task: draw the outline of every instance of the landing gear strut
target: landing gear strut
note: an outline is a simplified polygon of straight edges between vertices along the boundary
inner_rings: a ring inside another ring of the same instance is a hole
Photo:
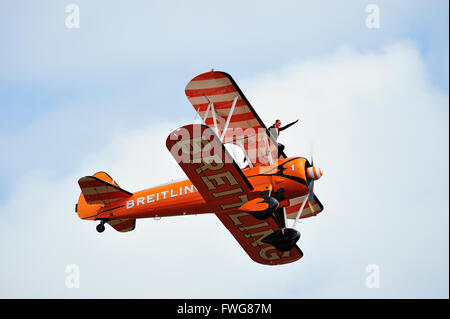
[[[283,251],[288,251],[292,249],[296,244],[300,237],[300,233],[296,230],[292,228],[286,228],[286,216],[284,208],[278,208],[274,214],[275,219],[277,223],[280,228],[277,232],[273,233],[266,237],[262,239],[262,242],[268,243],[273,245],[277,250]]]
[[[275,220],[280,229],[277,231],[261,239],[261,241],[272,245],[278,250],[283,252],[288,251],[295,247],[296,244],[300,237],[300,233],[295,229],[286,227],[286,212],[285,208],[278,208],[279,203],[283,200],[284,189],[281,188],[271,196],[271,190],[266,190],[261,194],[264,199],[261,203],[267,203],[267,208],[263,211],[248,212],[257,219],[260,220],[264,220],[271,217]]]
[[[292,249],[296,244],[300,237],[300,233],[296,230],[292,228],[286,228],[286,215],[285,208],[277,208],[274,212],[273,216],[276,222],[280,229],[276,232],[262,239],[262,242],[268,243],[273,245],[277,250],[283,251],[288,251]],[[283,198],[283,189],[279,189],[276,195],[276,199],[279,203]]]

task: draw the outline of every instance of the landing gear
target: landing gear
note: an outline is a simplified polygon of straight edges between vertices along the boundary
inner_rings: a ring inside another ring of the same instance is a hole
[[[300,232],[293,228],[286,228],[286,213],[285,208],[278,208],[279,204],[283,199],[284,188],[281,188],[272,195],[270,190],[265,191],[261,194],[264,199],[265,200],[259,203],[267,203],[268,205],[266,210],[262,211],[248,211],[252,216],[259,220],[264,220],[268,218],[273,217],[280,229],[260,240],[261,241],[272,245],[278,250],[283,252],[288,251],[295,247],[296,244],[300,237]]]
[[[271,244],[278,250],[283,252],[288,251],[295,247],[296,244],[300,237],[300,232],[295,229],[291,228],[286,228],[286,215],[285,208],[277,208],[272,215],[276,222],[280,230],[277,231],[262,239],[262,242],[266,243]],[[277,202],[281,202],[283,199],[284,188],[280,188],[274,195]]]
[[[300,233],[296,230],[291,228],[285,228],[277,231],[262,239],[262,242],[266,243],[271,244],[278,250],[283,252],[288,251],[295,247],[296,244],[300,237]]]
[[[265,199],[264,202],[268,204],[268,208],[267,209],[263,211],[253,212],[249,212],[252,216],[259,220],[264,220],[272,216],[273,213],[277,208],[279,204],[279,202],[273,197],[269,197]]]
[[[267,189],[261,193],[261,195],[264,200],[259,202],[259,204],[266,203],[268,207],[264,210],[256,211],[249,211],[250,214],[254,217],[259,220],[264,220],[272,216],[273,212],[278,208],[279,202],[276,198],[271,196],[271,190]]]
[[[288,251],[292,249],[296,244],[300,237],[300,233],[296,230],[292,228],[286,228],[286,216],[284,208],[278,208],[274,213],[274,217],[277,224],[281,229],[276,232],[271,234],[263,239],[262,238],[262,242],[268,243],[273,245],[277,250],[283,251]]]
[[[96,227],[97,232],[101,233],[105,230],[105,226],[104,225],[105,221],[101,221],[100,224],[99,223]]]

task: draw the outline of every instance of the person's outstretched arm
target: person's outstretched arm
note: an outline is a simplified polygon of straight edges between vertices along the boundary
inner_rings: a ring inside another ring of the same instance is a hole
[[[277,130],[282,131],[297,123],[299,120],[297,120],[295,121],[290,123],[282,127],[278,127],[280,128]]]

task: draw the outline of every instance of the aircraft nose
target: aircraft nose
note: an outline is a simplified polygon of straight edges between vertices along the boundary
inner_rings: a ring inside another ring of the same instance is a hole
[[[306,170],[308,178],[315,180],[317,180],[321,178],[323,174],[322,170],[319,168],[317,168],[313,166],[308,168]]]

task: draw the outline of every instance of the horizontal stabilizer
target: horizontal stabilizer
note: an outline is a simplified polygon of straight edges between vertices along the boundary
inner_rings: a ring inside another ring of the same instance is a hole
[[[111,220],[107,222],[109,225],[113,227],[116,231],[123,232],[128,232],[134,230],[135,228],[136,219],[132,219],[134,218],[130,219],[123,219]]]
[[[107,205],[112,202],[126,198],[133,194],[113,184],[107,182],[94,176],[85,176],[87,177],[80,178],[78,182],[85,200],[87,204],[100,204]]]

